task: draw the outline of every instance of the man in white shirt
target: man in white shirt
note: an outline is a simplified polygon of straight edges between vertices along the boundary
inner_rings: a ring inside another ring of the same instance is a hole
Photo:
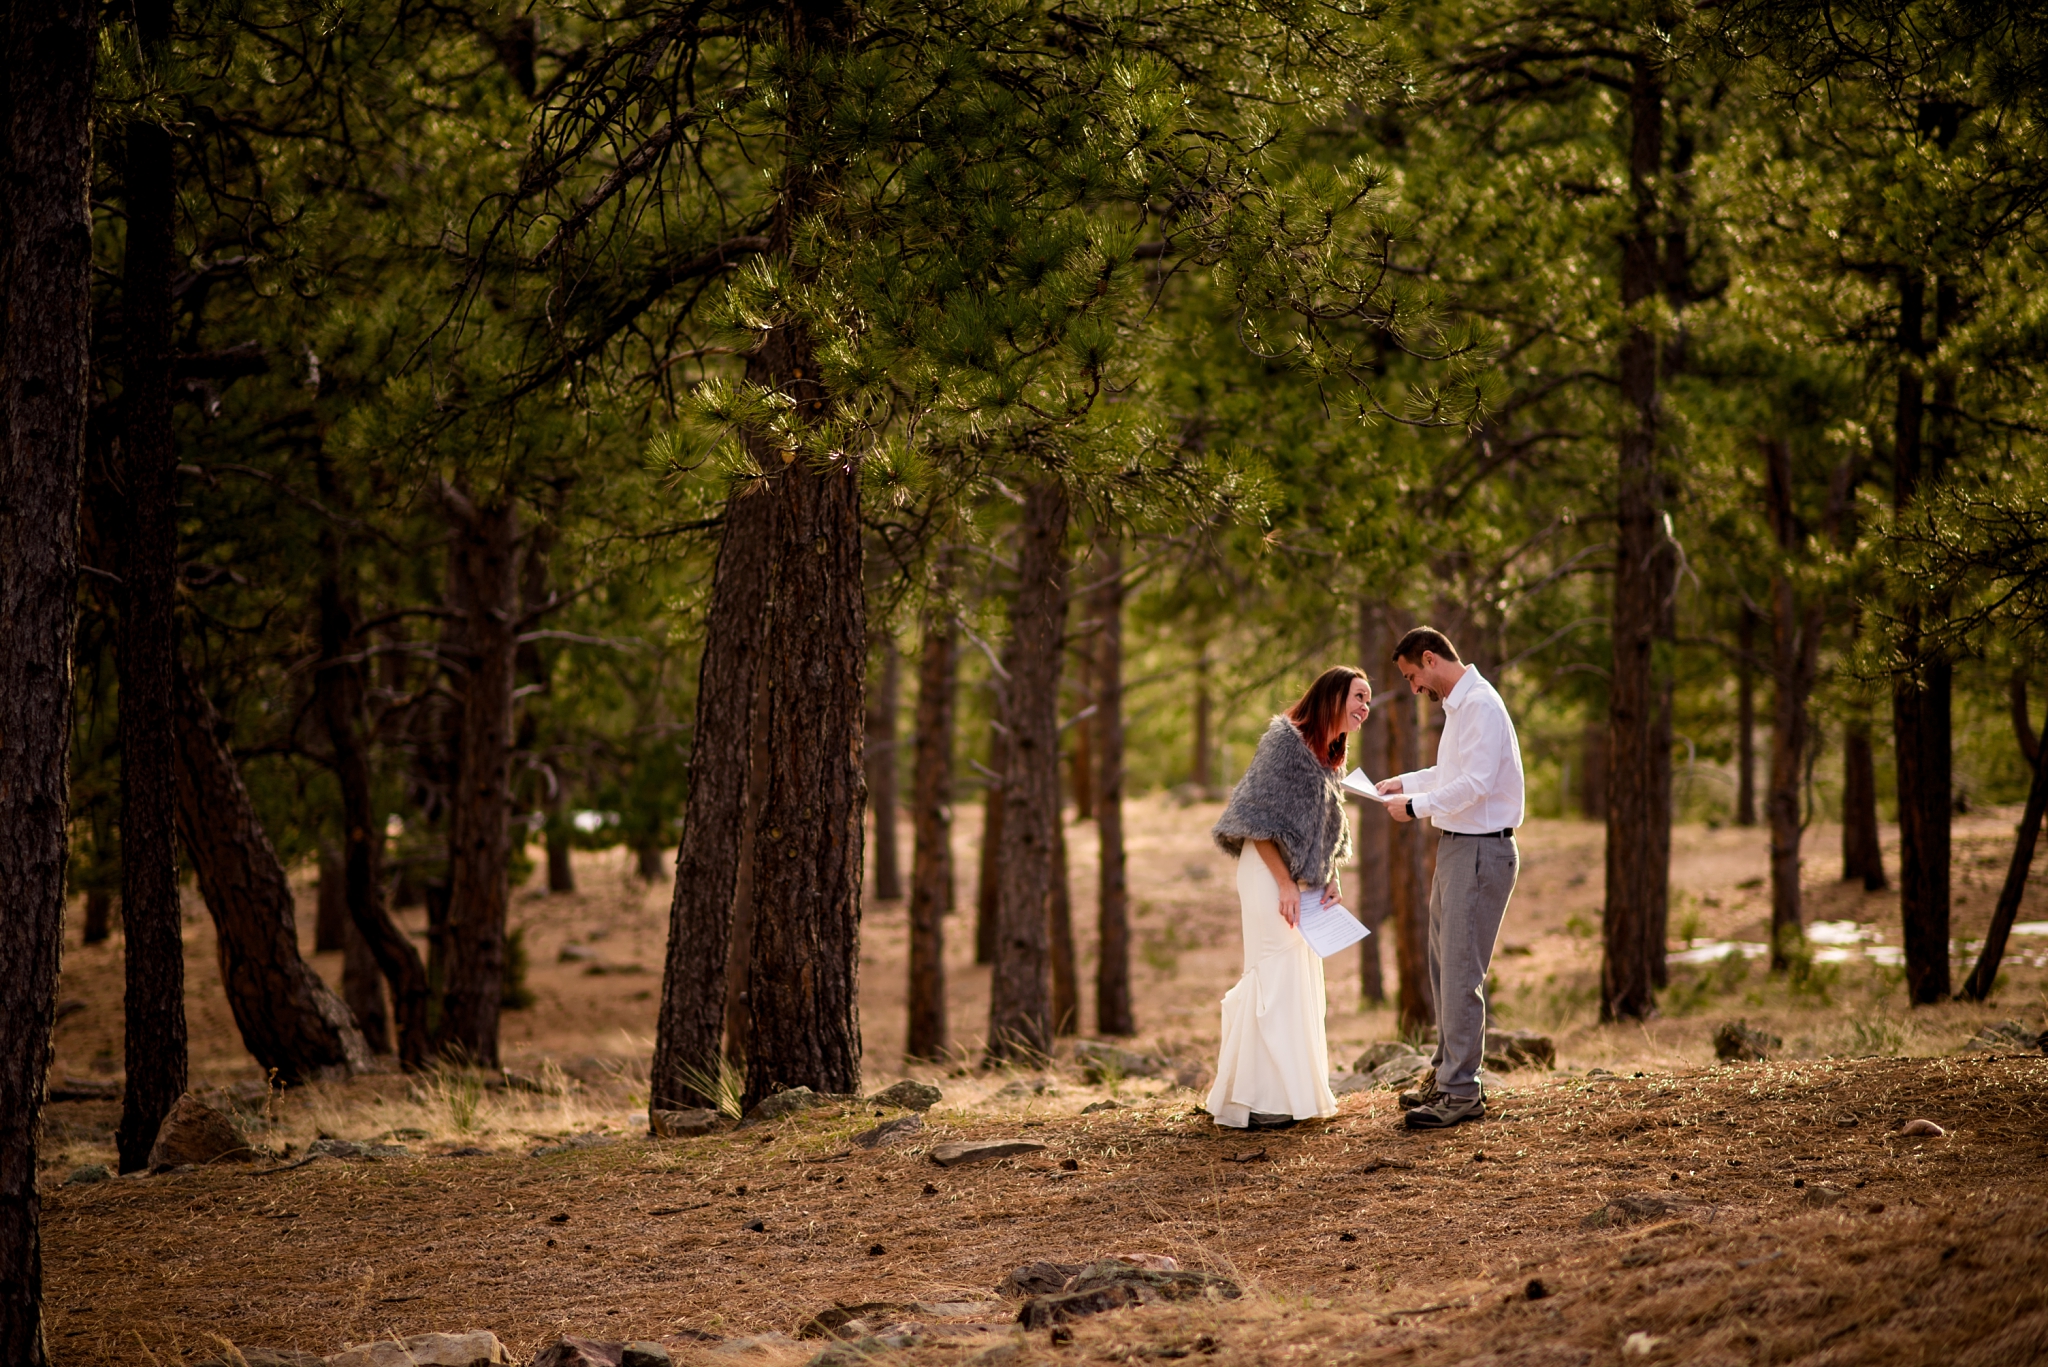
[[[1439,1027],[1432,1075],[1424,1086],[1400,1097],[1408,1128],[1438,1129],[1485,1117],[1484,1099],[1479,1079],[1487,1017],[1485,987],[1495,944],[1518,873],[1519,856],[1514,834],[1524,816],[1524,779],[1518,739],[1501,697],[1476,669],[1463,663],[1447,637],[1430,627],[1414,627],[1395,647],[1395,664],[1413,690],[1443,704],[1446,716],[1436,765],[1380,782],[1381,794],[1409,794],[1408,801],[1385,806],[1394,821],[1428,819],[1441,833],[1429,903],[1428,967]]]

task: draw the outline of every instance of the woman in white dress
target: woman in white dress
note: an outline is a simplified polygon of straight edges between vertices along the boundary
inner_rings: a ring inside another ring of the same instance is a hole
[[[1235,1128],[1285,1128],[1302,1119],[1333,1116],[1338,1106],[1328,1083],[1323,962],[1297,929],[1303,890],[1313,888],[1335,902],[1340,896],[1339,865],[1351,850],[1341,785],[1348,735],[1364,724],[1372,692],[1363,671],[1341,666],[1326,670],[1287,713],[1273,719],[1212,833],[1221,849],[1236,858],[1244,947],[1243,976],[1222,1000],[1222,1038],[1216,1078],[1206,1106],[1218,1125]]]

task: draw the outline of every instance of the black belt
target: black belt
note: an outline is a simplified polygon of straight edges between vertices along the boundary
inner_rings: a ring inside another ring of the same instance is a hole
[[[1513,838],[1517,832],[1512,828],[1497,831],[1476,833],[1458,832],[1441,832],[1445,834],[1464,836],[1470,838]]]

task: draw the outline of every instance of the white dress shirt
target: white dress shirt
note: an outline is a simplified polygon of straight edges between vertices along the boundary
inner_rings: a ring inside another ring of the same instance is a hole
[[[1524,775],[1517,737],[1502,698],[1474,667],[1467,666],[1462,678],[1443,701],[1446,719],[1439,746],[1437,765],[1401,775],[1402,792],[1412,798],[1414,816],[1429,819],[1438,830],[1467,834],[1489,834],[1518,827],[1524,819]]]

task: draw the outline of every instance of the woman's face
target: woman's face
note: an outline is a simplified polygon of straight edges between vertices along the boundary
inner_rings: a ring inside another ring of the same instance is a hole
[[[1347,734],[1359,730],[1366,720],[1370,712],[1371,691],[1369,683],[1362,677],[1353,680],[1346,702],[1344,716],[1344,729]]]

